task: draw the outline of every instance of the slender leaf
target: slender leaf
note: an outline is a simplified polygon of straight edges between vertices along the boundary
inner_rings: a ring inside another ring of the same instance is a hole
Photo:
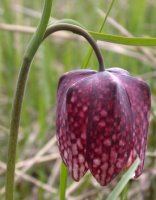
[[[93,49],[90,47],[88,51],[84,61],[82,65],[83,70],[85,68],[86,68],[90,60],[92,55]],[[104,18],[103,22],[99,30],[99,33],[101,33],[103,29],[109,14],[115,2],[115,0],[112,0],[112,1],[107,12],[105,17]]]
[[[65,195],[67,183],[68,172],[66,167],[62,161],[61,167],[60,178],[60,200],[65,200]]]
[[[128,200],[128,183],[123,190],[120,195],[120,200]]]
[[[156,38],[148,38],[132,37],[134,38],[128,37],[123,37],[114,35],[106,34],[90,31],[88,32],[97,40],[106,41],[108,42],[121,44],[133,46],[156,46]]]
[[[140,162],[139,158],[138,157],[127,171],[122,177],[121,179],[113,190],[109,195],[106,200],[116,200],[119,196],[120,194],[123,190],[129,181],[133,176]]]

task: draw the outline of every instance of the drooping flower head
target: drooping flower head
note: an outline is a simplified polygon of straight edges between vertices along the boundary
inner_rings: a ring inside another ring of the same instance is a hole
[[[102,72],[90,70],[76,70],[65,74],[60,78],[57,95],[57,103],[56,120],[58,144],[61,156],[64,162],[67,166],[70,174],[74,180],[79,181],[82,176],[89,170],[98,182],[102,185],[106,185],[121,172],[131,165],[138,155],[141,161],[135,173],[135,177],[138,177],[142,172],[144,163],[147,139],[148,126],[149,122],[148,121],[150,109],[150,91],[148,85],[141,80],[134,78],[125,70],[118,68],[111,68]]]

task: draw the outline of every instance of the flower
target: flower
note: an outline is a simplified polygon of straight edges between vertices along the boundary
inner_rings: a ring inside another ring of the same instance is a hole
[[[60,78],[58,86],[57,99],[56,121],[58,145],[62,159],[68,168],[70,174],[75,181],[79,181],[82,176],[89,170],[98,182],[102,185],[106,185],[112,181],[116,176],[131,165],[138,155],[141,161],[135,173],[135,177],[137,177],[142,173],[144,164],[147,139],[148,126],[149,122],[148,121],[150,110],[150,90],[147,84],[141,80],[134,78],[125,70],[118,68],[111,68],[102,72],[90,70],[76,70],[65,74]]]

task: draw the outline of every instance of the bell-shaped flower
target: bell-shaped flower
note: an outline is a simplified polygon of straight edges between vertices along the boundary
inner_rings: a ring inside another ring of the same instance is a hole
[[[134,78],[125,70],[118,68],[111,68],[102,72],[90,70],[77,70],[64,74],[60,79],[58,87],[57,98],[56,124],[57,128],[57,136],[60,153],[63,160],[69,170],[70,174],[74,180],[79,181],[82,176],[89,170],[98,182],[102,185],[106,185],[120,173],[131,165],[138,155],[141,161],[135,173],[135,177],[138,177],[142,172],[144,163],[147,139],[149,112],[150,114],[150,90],[147,84],[141,80]]]

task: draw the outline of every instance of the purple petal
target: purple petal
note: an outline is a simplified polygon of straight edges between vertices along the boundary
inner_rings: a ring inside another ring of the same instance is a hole
[[[74,180],[78,181],[86,172],[88,169],[88,165],[86,161],[86,143],[87,137],[88,115],[88,111],[90,102],[91,86],[89,80],[91,76],[88,78],[84,78],[86,79],[81,80],[69,88],[69,89],[67,93],[67,119],[68,117],[67,125],[68,129],[67,138],[68,143],[69,141],[68,149],[69,161],[68,163],[69,171]]]
[[[133,149],[132,142],[132,113],[129,100],[127,94],[125,90],[120,83],[120,82],[115,76],[110,73],[106,72],[101,72],[92,76],[92,90],[90,102],[89,121],[88,127],[87,144],[87,159],[89,168],[91,172],[98,182],[102,185],[106,185],[116,176],[123,170],[127,167],[128,160],[131,154]]]
[[[67,73],[61,77],[58,86],[57,99],[56,118],[57,136],[58,140],[58,144],[61,156],[66,165],[68,165],[69,161],[69,152],[68,154],[69,145],[71,144],[67,137],[67,133],[68,135],[70,130],[68,127],[68,119],[66,99],[67,92],[70,87],[80,80],[93,74],[96,71],[88,70],[76,70],[78,71],[73,71],[69,73]]]
[[[58,109],[56,113],[58,113],[61,109],[63,102],[66,97],[67,90],[68,90],[70,86],[71,86],[78,81],[95,73],[96,73],[96,71],[90,70],[75,70],[64,74],[59,80],[58,86],[57,97],[57,107]]]
[[[140,157],[141,163],[136,171],[135,176],[136,177],[137,177],[142,173],[144,165],[145,154],[146,150],[147,140],[148,127],[149,123],[150,105],[151,105],[150,91],[149,87],[146,83],[141,80],[132,77],[119,74],[116,76],[118,76],[121,82],[125,88],[128,94],[130,100],[133,116],[133,138],[134,146],[138,156]]]

